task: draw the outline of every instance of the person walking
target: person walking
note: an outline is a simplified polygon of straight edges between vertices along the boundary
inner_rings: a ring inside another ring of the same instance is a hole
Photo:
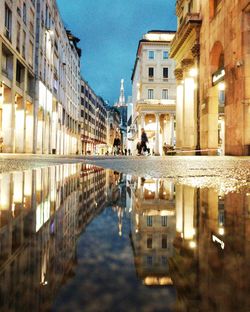
[[[147,151],[149,155],[150,153],[150,149],[147,147],[148,139],[147,135],[144,129],[143,127],[141,130],[141,145],[140,150],[141,148],[141,154],[143,150],[145,152]]]
[[[121,142],[119,137],[117,133],[116,136],[114,140],[113,146],[114,150],[114,155],[118,155],[119,154],[120,146]]]

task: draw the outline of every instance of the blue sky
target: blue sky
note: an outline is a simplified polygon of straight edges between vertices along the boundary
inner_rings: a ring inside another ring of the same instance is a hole
[[[81,41],[79,45],[82,49],[81,72],[84,78],[98,95],[102,96],[105,100],[109,100],[111,104],[118,99],[119,95],[120,83],[121,78],[125,79],[125,96],[131,95],[131,75],[134,64],[138,42],[144,33],[151,29],[176,30],[175,4],[175,0],[57,0],[61,15],[66,27],[72,31]]]

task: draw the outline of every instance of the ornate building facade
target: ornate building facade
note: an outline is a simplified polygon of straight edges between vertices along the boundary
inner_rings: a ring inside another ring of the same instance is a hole
[[[235,2],[218,0],[195,1],[187,0],[177,0],[176,5],[176,11],[178,22],[178,29],[172,44],[170,55],[176,60],[177,97],[177,147],[192,151],[202,149],[203,154],[214,154],[218,152],[223,155],[250,155],[250,120],[248,80],[249,74],[249,1],[244,0]]]
[[[155,155],[162,155],[164,143],[171,145],[175,145],[175,114],[176,84],[174,74],[175,62],[169,58],[170,45],[175,33],[171,31],[149,31],[139,42],[132,77],[132,100],[134,108],[132,128],[134,131],[134,150],[135,152],[137,142],[140,141],[142,127],[146,130],[149,140],[149,146]]]

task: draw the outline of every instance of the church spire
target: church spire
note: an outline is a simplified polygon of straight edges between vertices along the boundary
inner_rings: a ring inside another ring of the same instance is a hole
[[[118,106],[122,106],[125,105],[125,101],[124,88],[124,79],[121,79],[120,95],[119,99]]]

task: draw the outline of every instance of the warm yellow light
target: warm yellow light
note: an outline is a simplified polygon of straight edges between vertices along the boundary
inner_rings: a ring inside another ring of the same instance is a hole
[[[218,85],[218,90],[221,91],[225,91],[225,83],[224,82],[220,82]]]
[[[195,249],[197,245],[195,241],[190,241],[189,244],[190,248]]]
[[[218,234],[222,236],[225,234],[225,229],[222,227],[221,226],[218,230]]]
[[[152,123],[152,120],[150,118],[149,123]]]
[[[196,68],[191,68],[189,72],[189,75],[192,77],[197,77],[198,73],[198,69]]]

